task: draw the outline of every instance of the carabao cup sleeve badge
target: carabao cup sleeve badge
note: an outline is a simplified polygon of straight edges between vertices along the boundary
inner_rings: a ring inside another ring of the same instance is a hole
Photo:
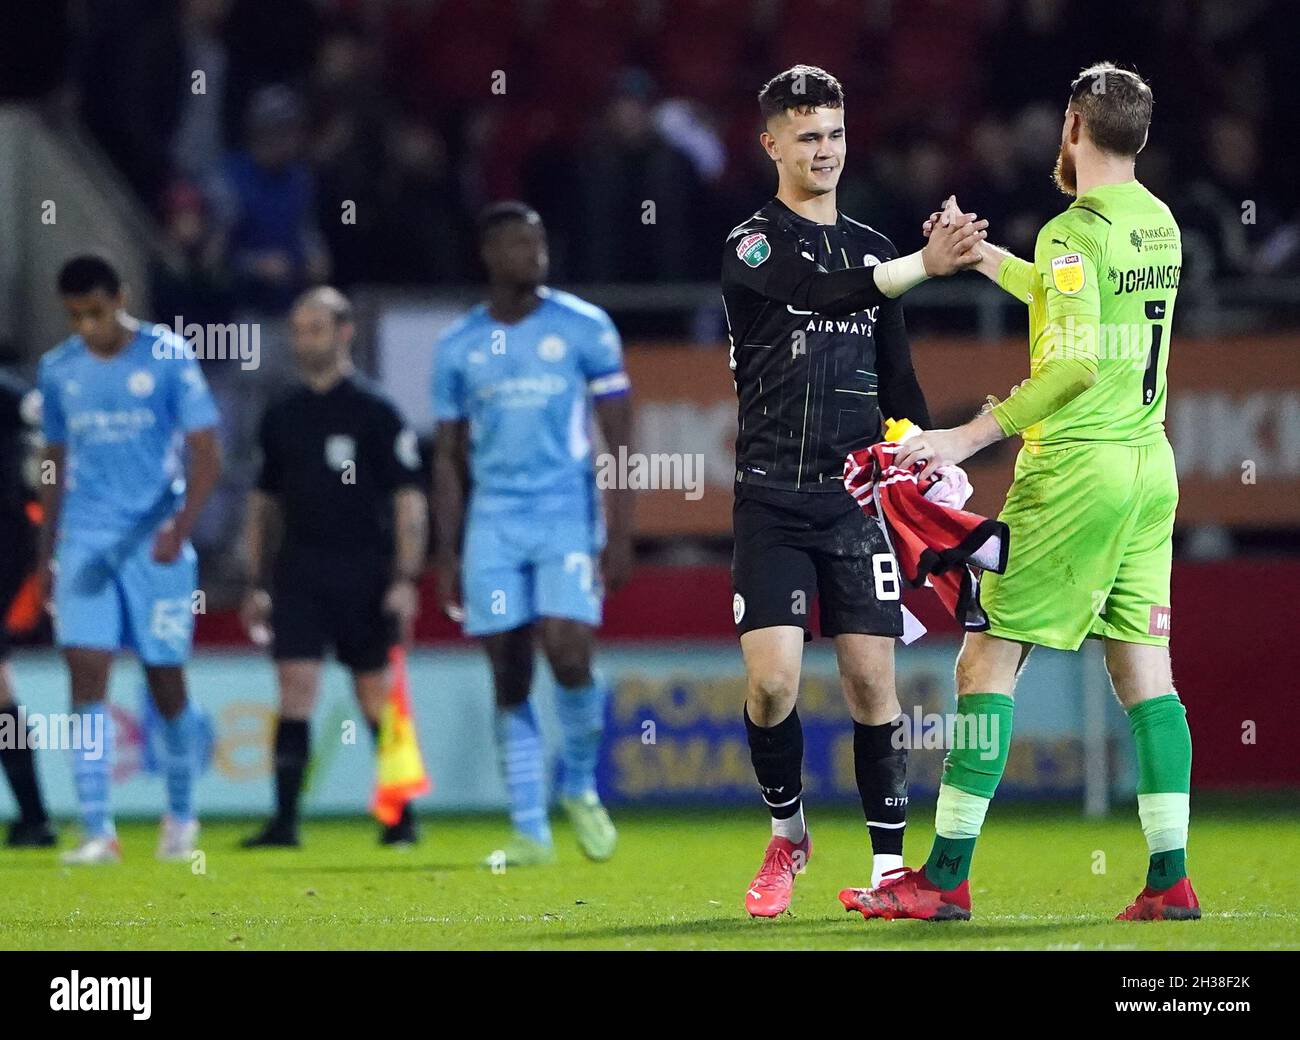
[[[771,255],[771,247],[763,233],[753,233],[742,238],[736,249],[737,256],[749,267],[756,268],[766,260]]]

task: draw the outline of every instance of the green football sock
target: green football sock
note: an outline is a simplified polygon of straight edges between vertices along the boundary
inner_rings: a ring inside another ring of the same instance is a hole
[[[1146,886],[1156,890],[1166,889],[1186,876],[1186,849],[1189,821],[1189,801],[1192,748],[1185,707],[1174,693],[1138,703],[1127,712],[1136,747],[1139,776],[1137,789],[1140,819],[1150,855]]]
[[[973,693],[959,697],[953,745],[946,757],[936,813],[936,837],[924,870],[925,877],[940,888],[953,889],[967,879],[976,839],[980,832],[986,812],[1005,768],[1011,739],[1014,700],[1010,696],[994,693]]]

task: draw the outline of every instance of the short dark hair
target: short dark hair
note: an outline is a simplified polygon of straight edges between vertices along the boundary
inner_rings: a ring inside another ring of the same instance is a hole
[[[802,112],[816,108],[842,108],[844,103],[843,88],[836,78],[821,68],[800,63],[774,77],[765,84],[758,94],[760,112],[765,123],[774,116],[793,109]]]
[[[111,296],[117,295],[121,287],[121,280],[116,270],[104,257],[93,254],[84,254],[72,258],[65,262],[58,275],[57,284],[58,292],[62,295],[82,295],[92,292],[96,289],[102,289]]]
[[[1136,72],[1119,68],[1111,62],[1100,62],[1082,70],[1071,86],[1069,107],[1082,114],[1087,132],[1097,147],[1104,151],[1123,156],[1136,156],[1145,144],[1152,116],[1153,98],[1151,88]]]
[[[483,242],[492,231],[505,224],[517,221],[542,226],[541,216],[534,209],[521,201],[513,200],[505,200],[489,204],[480,213],[477,224],[479,241]]]

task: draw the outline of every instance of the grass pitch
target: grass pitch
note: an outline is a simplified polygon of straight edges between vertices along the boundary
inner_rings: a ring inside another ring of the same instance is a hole
[[[868,881],[867,837],[858,811],[811,808],[814,858],[796,886],[792,913],[772,921],[749,920],[740,903],[768,836],[762,810],[621,812],[619,852],[607,865],[583,860],[566,825],[557,820],[558,864],[492,874],[475,864],[507,836],[503,820],[493,817],[433,817],[423,820],[423,842],[409,851],[379,848],[374,822],[358,818],[306,823],[303,850],[240,851],[237,840],[254,828],[249,822],[217,821],[204,826],[201,864],[160,864],[153,859],[155,825],[129,822],[120,827],[126,859],[119,867],[69,869],[58,866],[54,852],[0,849],[0,949],[925,949],[1300,949],[1300,911],[1294,881],[1300,866],[1300,814],[1284,803],[1260,807],[1256,796],[1205,806],[1195,799],[1189,866],[1206,914],[1198,923],[1120,924],[1111,919],[1143,885],[1146,857],[1134,809],[1120,807],[1108,820],[1084,820],[1076,807],[994,805],[976,856],[972,890],[975,918],[969,923],[867,922],[839,908],[837,890]],[[930,847],[932,809],[916,805],[907,837],[907,862],[917,864]]]

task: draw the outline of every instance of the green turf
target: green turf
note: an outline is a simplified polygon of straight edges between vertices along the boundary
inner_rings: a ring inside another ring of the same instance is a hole
[[[203,834],[204,872],[185,864],[159,864],[152,858],[155,828],[140,822],[121,826],[126,863],[108,868],[60,868],[52,852],[0,850],[0,948],[40,949],[589,948],[794,948],[1271,949],[1300,947],[1300,918],[1295,881],[1300,862],[1300,819],[1293,811],[1225,807],[1196,813],[1189,863],[1206,915],[1199,923],[1121,924],[1110,920],[1141,887],[1146,859],[1134,813],[1122,810],[1106,821],[1084,821],[1075,807],[1032,808],[995,804],[976,856],[972,888],[975,919],[968,923],[866,922],[839,909],[836,892],[866,880],[865,836],[859,813],[837,810],[814,813],[815,858],[797,884],[792,914],[772,921],[751,921],[740,908],[743,894],[760,857],[767,829],[759,811],[620,813],[621,845],[612,862],[596,865],[582,860],[565,825],[557,823],[558,865],[495,875],[474,864],[506,836],[498,818],[430,818],[421,845],[406,851],[379,848],[369,820],[328,820],[306,824],[304,849],[246,852],[235,847],[250,823],[210,822]],[[907,840],[908,862],[920,861],[929,847],[931,810],[917,805]]]

